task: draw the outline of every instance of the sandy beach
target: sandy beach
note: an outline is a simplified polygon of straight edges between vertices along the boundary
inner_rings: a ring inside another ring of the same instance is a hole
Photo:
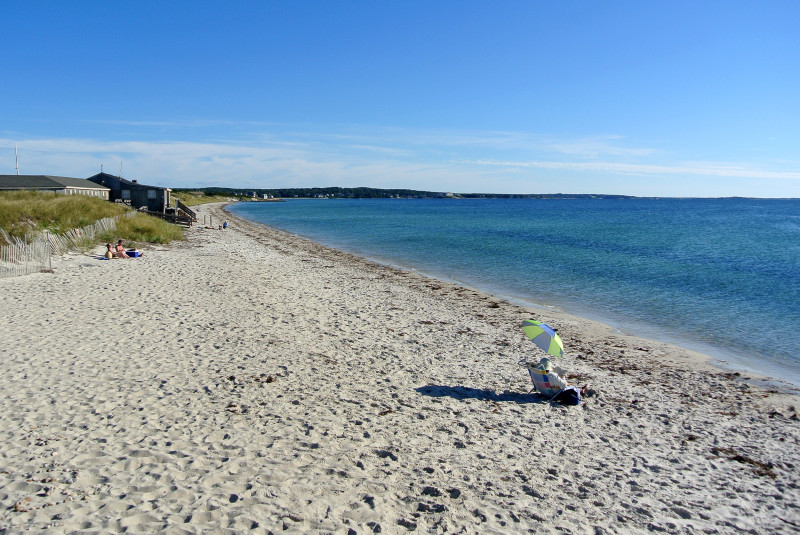
[[[703,356],[666,344],[628,336],[582,318],[523,307],[473,290],[371,262],[224,214],[222,205],[206,205],[198,213],[232,222],[228,231],[190,228],[186,243],[147,248],[141,259],[103,261],[77,253],[56,261],[53,272],[0,280],[0,533],[519,533],[800,533],[800,398],[748,381],[746,376],[712,367]],[[544,321],[558,329],[568,351],[560,362],[576,384],[588,383],[595,392],[578,407],[562,407],[532,393],[529,376],[517,361],[542,356],[517,327],[527,317]]]

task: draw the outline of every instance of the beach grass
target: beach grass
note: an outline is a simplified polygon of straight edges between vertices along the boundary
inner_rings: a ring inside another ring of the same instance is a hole
[[[46,230],[58,234],[77,228],[81,228],[91,224],[100,219],[122,215],[128,208],[99,198],[80,195],[67,195],[42,192],[10,191],[12,192],[0,192],[0,228],[13,237],[23,238],[28,234],[35,234]]]
[[[223,202],[229,202],[237,200],[236,198],[224,195],[215,195],[201,194],[183,191],[179,192],[174,192],[173,190],[172,196],[178,198],[185,205],[190,207],[203,204]]]
[[[105,242],[114,242],[120,239],[135,243],[152,243],[165,244],[177,240],[184,240],[184,230],[179,226],[146,214],[138,213],[130,217],[121,218],[118,222],[115,230],[103,234],[99,237]]]
[[[80,195],[68,195],[40,192],[13,191],[0,193],[0,228],[11,236],[22,239],[27,235],[36,235],[46,230],[56,234],[61,234],[70,230],[88,226],[103,218],[120,216],[130,211],[129,207],[104,200],[99,198]],[[115,241],[120,238],[127,241],[165,244],[175,240],[183,239],[184,233],[181,227],[148,215],[138,213],[130,217],[123,217],[118,220],[116,229],[99,237],[104,241]]]

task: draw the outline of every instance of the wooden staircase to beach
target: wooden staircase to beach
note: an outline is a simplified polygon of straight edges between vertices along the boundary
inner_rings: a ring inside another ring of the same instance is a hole
[[[178,212],[182,212],[185,217],[189,217],[192,222],[197,222],[197,217],[196,213],[178,199],[176,199],[176,208]]]

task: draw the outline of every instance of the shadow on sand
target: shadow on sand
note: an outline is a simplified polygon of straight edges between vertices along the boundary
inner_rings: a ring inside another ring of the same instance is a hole
[[[499,394],[492,390],[471,388],[472,387],[437,385],[428,385],[414,389],[419,393],[431,397],[451,397],[455,399],[475,399],[498,402],[509,402],[521,404],[527,403],[544,404],[549,404],[548,398],[532,393],[503,392]]]

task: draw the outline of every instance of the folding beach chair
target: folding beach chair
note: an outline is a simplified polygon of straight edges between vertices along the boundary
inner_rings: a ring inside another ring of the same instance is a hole
[[[536,367],[536,365],[531,363],[526,363],[525,366],[528,371],[534,388],[530,391],[536,391],[544,395],[551,396],[557,395],[563,389],[550,383],[550,378],[547,372]]]
[[[536,364],[525,362],[523,359],[519,364],[527,369],[534,387],[529,393],[536,391],[541,394],[546,396],[550,396],[550,401],[557,401],[569,405],[575,405],[580,404],[580,390],[571,385],[564,388],[551,384],[551,380],[547,371],[538,368]]]

